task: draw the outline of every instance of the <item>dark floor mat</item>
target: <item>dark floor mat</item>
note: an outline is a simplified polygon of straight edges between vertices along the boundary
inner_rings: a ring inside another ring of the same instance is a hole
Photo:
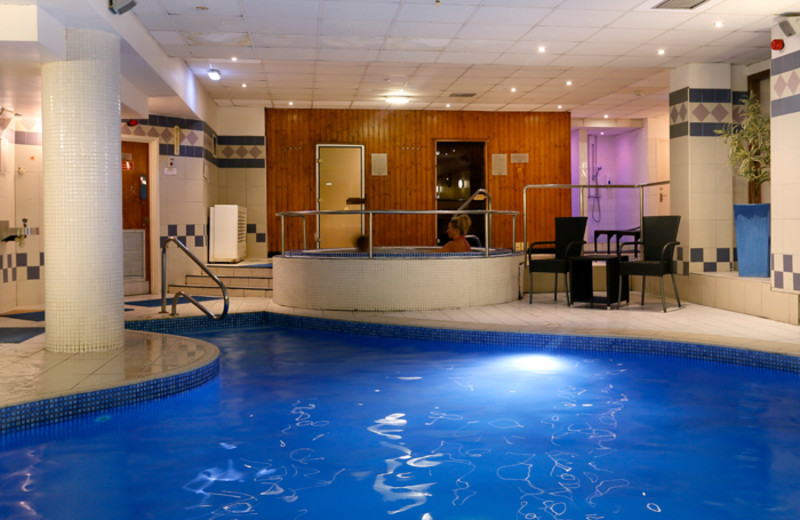
[[[130,305],[144,307],[157,307],[161,306],[161,299],[152,299],[154,300],[132,301],[126,302],[126,305]],[[216,300],[221,298],[216,297],[200,296],[193,296],[197,301],[201,301]],[[167,306],[172,306],[173,297],[167,297]],[[180,304],[189,302],[185,298],[181,298],[178,303]]]
[[[3,314],[2,317],[18,319],[29,321],[44,321],[44,311],[36,311],[32,312],[14,313]]]
[[[44,311],[34,311],[36,312],[15,313],[11,313],[0,315],[1,317],[17,319],[20,319],[28,321],[45,321],[45,315]],[[135,309],[129,308],[125,308],[124,311],[132,311]]]
[[[0,343],[20,343],[40,334],[41,334],[46,330],[42,327],[2,327],[0,330]]]

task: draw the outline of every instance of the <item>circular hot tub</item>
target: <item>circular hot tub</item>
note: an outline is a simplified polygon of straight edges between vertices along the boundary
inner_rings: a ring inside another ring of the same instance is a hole
[[[283,256],[273,258],[274,283],[273,288],[273,301],[282,306],[327,310],[396,311],[444,309],[505,303],[519,298],[519,266],[525,255],[506,249],[492,249],[487,257],[483,248],[467,253],[437,253],[435,248],[414,247],[410,248],[391,247],[387,248],[374,248],[372,258],[354,249],[324,249],[289,251]]]

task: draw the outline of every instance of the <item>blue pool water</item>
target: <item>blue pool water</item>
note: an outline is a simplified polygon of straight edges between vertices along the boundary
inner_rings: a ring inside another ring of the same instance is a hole
[[[0,438],[0,519],[317,519],[511,520],[692,519],[797,519],[800,515],[800,394],[799,376],[759,369],[669,358],[590,352],[548,355],[513,352],[479,353],[451,344],[357,336],[325,332],[267,327],[194,334],[219,346],[223,353],[220,379],[200,388],[171,398]]]

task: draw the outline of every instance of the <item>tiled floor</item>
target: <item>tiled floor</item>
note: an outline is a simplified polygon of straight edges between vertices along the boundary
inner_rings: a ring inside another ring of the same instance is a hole
[[[796,355],[800,356],[800,327],[694,304],[686,304],[679,310],[673,303],[666,314],[661,311],[660,300],[648,299],[644,307],[634,304],[616,311],[578,305],[568,309],[562,295],[558,302],[553,302],[551,294],[539,294],[531,306],[526,299],[500,305],[437,311],[385,312],[308,311],[285,308],[263,298],[231,298],[229,313],[268,311],[338,319],[420,326],[599,336],[615,336],[671,339],[684,342],[722,345]],[[0,345],[0,407],[21,402],[128,383],[132,381],[164,375],[196,365],[198,356],[185,356],[186,346],[181,340],[164,340],[162,336],[129,331],[127,337],[129,346],[123,351],[66,355],[44,351],[44,334],[20,343]],[[143,307],[127,304],[126,320],[169,319],[168,315],[160,314],[160,307]],[[44,323],[19,319],[0,315],[0,327],[42,327]],[[201,315],[200,311],[186,302],[178,306],[179,316]],[[222,312],[222,301],[204,302],[214,312]],[[149,295],[125,299],[127,303],[139,300],[154,300],[157,296]],[[639,302],[637,293],[631,301]]]

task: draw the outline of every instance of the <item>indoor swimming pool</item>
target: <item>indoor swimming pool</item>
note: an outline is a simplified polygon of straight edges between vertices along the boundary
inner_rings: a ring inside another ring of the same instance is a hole
[[[506,347],[349,334],[329,331],[264,326],[190,334],[217,345],[222,352],[220,377],[202,387],[165,399],[0,437],[0,518],[7,519],[264,519],[562,520],[641,519],[797,519],[800,514],[800,387],[797,374],[760,368],[592,347],[598,338],[570,338],[545,349],[516,345],[513,334],[497,340]]]

